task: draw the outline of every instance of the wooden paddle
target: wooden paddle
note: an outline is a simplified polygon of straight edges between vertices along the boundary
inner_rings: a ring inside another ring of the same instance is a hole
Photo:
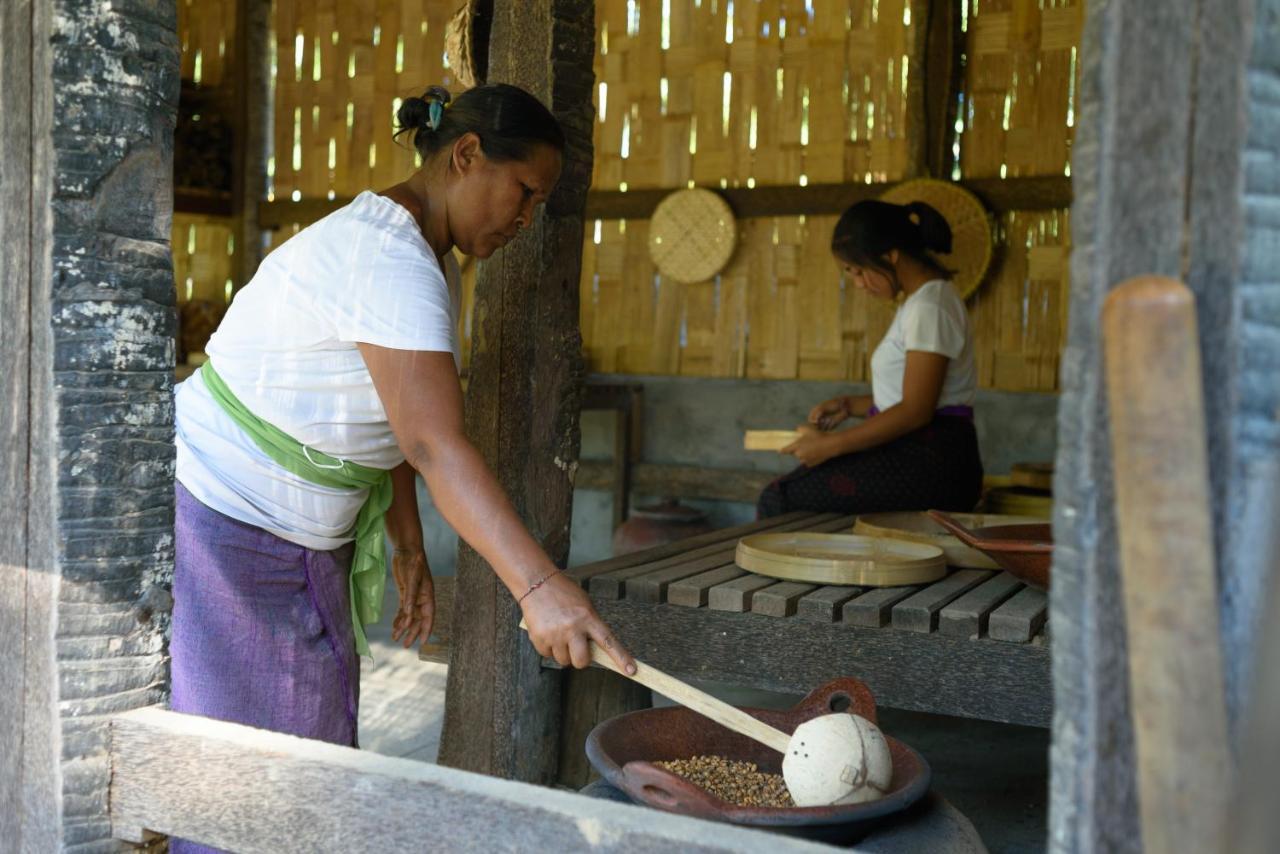
[[[1143,848],[1150,852],[1223,852],[1231,781],[1198,338],[1193,294],[1178,281],[1146,275],[1126,281],[1109,294],[1102,312],[1117,518],[1128,646],[1131,709],[1134,727]]]

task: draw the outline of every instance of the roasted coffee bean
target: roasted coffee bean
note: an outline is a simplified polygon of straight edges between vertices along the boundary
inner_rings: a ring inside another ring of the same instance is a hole
[[[661,767],[718,797],[725,802],[739,806],[776,808],[793,807],[793,802],[781,775],[760,771],[755,763],[733,760],[711,755],[701,755],[684,759],[655,762]]]

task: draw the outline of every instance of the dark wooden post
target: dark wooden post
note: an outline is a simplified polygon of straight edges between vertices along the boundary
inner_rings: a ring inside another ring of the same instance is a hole
[[[259,222],[258,209],[266,194],[267,139],[271,131],[272,111],[270,84],[270,54],[271,0],[236,0],[236,26],[234,43],[234,103],[230,104],[235,120],[235,149],[233,161],[233,208],[235,216],[235,251],[232,271],[237,289],[244,287],[256,271],[263,255],[263,232]]]
[[[1236,716],[1245,698],[1247,668],[1256,645],[1258,593],[1265,570],[1255,558],[1280,509],[1274,487],[1280,443],[1275,417],[1280,398],[1273,367],[1280,359],[1280,319],[1272,307],[1280,290],[1273,275],[1280,258],[1274,218],[1264,213],[1280,193],[1280,135],[1275,134],[1280,110],[1265,88],[1247,84],[1250,76],[1274,81],[1276,73],[1278,0],[1232,0],[1223,8],[1190,0],[1151,4],[1137,0],[1089,3],[1081,53],[1077,139],[1074,147],[1070,329],[1063,363],[1054,523],[1056,547],[1051,598],[1056,706],[1052,766],[1050,848],[1055,851],[1140,851],[1142,843],[1138,827],[1125,642],[1113,504],[1107,409],[1102,381],[1098,315],[1106,292],[1129,276],[1151,272],[1185,280],[1197,294],[1214,492],[1229,708]]]
[[[114,713],[163,701],[167,688],[166,615],[173,546],[173,404],[175,293],[169,244],[172,209],[172,146],[179,82],[176,6],[172,0],[104,4],[95,0],[6,0],[0,7],[0,329],[0,691],[0,847],[11,851],[108,850],[112,847],[107,791],[110,776],[108,719]]]
[[[483,453],[532,532],[559,566],[568,559],[573,484],[580,444],[578,420],[585,372],[578,321],[583,212],[592,169],[594,10],[590,0],[498,0],[493,5],[488,81],[517,84],[547,102],[562,124],[569,140],[561,182],[529,233],[478,267],[475,331],[466,408],[467,432]],[[517,627],[520,612],[477,553],[464,546],[459,551],[453,625],[454,632],[440,760],[444,764],[527,781],[547,783],[554,781],[559,749],[560,673],[544,669]]]

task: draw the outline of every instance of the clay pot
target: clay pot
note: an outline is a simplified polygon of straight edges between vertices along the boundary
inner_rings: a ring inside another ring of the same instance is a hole
[[[669,499],[660,504],[634,508],[627,519],[614,533],[611,552],[616,556],[672,542],[713,530],[704,512],[681,504],[675,499]]]

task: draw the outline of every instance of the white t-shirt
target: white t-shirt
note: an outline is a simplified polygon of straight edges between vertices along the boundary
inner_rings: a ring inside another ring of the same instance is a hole
[[[884,338],[873,353],[871,364],[873,395],[876,407],[882,411],[902,402],[907,351],[920,351],[941,354],[950,359],[937,406],[972,405],[975,399],[977,380],[972,333],[966,308],[951,281],[939,279],[927,282],[901,304]]]
[[[451,352],[458,363],[456,335],[459,300],[457,268],[449,255],[445,275],[410,212],[390,199],[365,191],[346,206],[299,232],[265,258],[254,278],[236,296],[206,350],[220,377],[249,410],[310,448],[369,467],[388,470],[404,461],[356,342],[396,349]],[[177,478],[198,500],[215,510],[309,548],[330,550],[352,540],[354,521],[368,491],[325,488],[292,474],[269,459],[219,406],[198,373],[178,386],[176,396]]]

